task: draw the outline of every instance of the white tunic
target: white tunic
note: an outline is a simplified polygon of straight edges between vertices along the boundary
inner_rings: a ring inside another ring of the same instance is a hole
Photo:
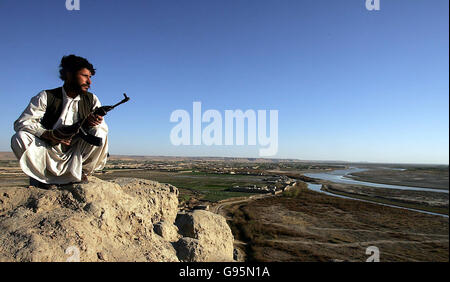
[[[31,99],[30,103],[18,119],[14,122],[14,129],[16,132],[11,141],[11,146],[19,162],[22,169],[27,175],[36,179],[44,183],[61,184],[80,181],[83,173],[89,174],[96,170],[102,169],[106,163],[108,148],[108,141],[107,139],[108,127],[105,121],[94,127],[90,128],[89,133],[102,138],[103,142],[102,146],[97,147],[89,144],[79,138],[73,139],[70,148],[64,150],[64,145],[49,146],[46,142],[39,138],[46,130],[40,122],[44,115],[47,105],[47,93],[43,91]],[[68,97],[63,87],[62,89],[63,95],[62,113],[52,129],[55,129],[62,125],[71,125],[79,120],[78,111],[78,105],[80,100],[80,96],[73,98]],[[95,108],[101,106],[99,99],[94,94],[94,100]]]

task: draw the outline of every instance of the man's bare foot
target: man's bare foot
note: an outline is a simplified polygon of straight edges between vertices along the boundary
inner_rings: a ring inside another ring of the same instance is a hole
[[[88,177],[86,173],[82,173],[81,182],[83,184],[89,183]]]

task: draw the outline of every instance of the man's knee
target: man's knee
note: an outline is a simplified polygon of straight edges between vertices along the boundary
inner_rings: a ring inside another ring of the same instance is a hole
[[[32,143],[34,141],[35,137],[34,135],[28,132],[24,131],[19,131],[11,137],[11,148],[14,153],[18,159],[20,159],[22,155],[26,150]]]

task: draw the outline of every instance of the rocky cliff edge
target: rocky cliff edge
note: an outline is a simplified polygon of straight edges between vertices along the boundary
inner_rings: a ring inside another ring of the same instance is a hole
[[[153,181],[133,178],[120,178],[110,181],[104,181],[94,177],[89,177],[89,183],[85,184],[66,185],[54,190],[48,190],[32,187],[13,187],[0,189],[0,261],[137,261],[164,262],[195,261],[199,262],[212,261],[233,261],[233,237],[230,229],[222,216],[203,210],[182,213],[178,211],[178,189],[174,186]]]

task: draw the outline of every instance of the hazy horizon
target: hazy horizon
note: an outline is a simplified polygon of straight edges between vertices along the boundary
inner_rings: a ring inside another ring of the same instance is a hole
[[[150,155],[128,154],[120,154],[110,153],[110,156],[115,157],[142,157],[147,158],[145,157],[163,158],[167,157],[168,158],[225,158],[248,159],[252,159],[279,160],[283,160],[305,162],[310,162],[315,163],[313,162],[334,163],[345,163],[368,164],[379,164],[402,165],[429,165],[448,166],[448,163],[412,163],[390,162],[380,162],[358,161],[332,160],[321,160],[307,159],[285,158],[281,158],[259,157],[247,157],[225,156],[193,156],[171,155]],[[4,153],[8,153],[14,156],[12,151],[0,151],[0,154]]]

